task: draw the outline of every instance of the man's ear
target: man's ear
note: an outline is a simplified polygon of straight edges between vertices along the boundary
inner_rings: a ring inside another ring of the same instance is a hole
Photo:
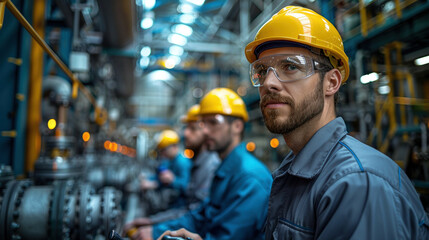
[[[331,70],[325,74],[325,95],[328,96],[333,96],[339,89],[341,85],[342,81],[342,76],[339,70],[337,69],[333,69]]]
[[[231,125],[234,132],[235,133],[239,133],[240,135],[243,130],[244,128],[244,123],[243,121],[239,119],[235,119],[232,123]]]

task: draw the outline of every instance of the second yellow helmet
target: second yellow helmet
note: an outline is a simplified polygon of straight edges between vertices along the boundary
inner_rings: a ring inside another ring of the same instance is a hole
[[[156,148],[159,150],[161,150],[171,145],[176,144],[179,142],[179,136],[175,131],[171,130],[164,130],[158,136],[156,140],[157,143]]]
[[[245,104],[241,97],[236,94],[235,92],[230,89],[226,88],[216,88],[207,93],[203,98],[200,103],[200,115],[211,114],[219,114],[237,117],[242,118],[246,122],[248,119],[248,115]]]
[[[194,105],[190,108],[189,109],[186,115],[181,118],[181,121],[185,123],[193,122],[198,121],[200,109],[200,105],[196,104],[197,105]]]

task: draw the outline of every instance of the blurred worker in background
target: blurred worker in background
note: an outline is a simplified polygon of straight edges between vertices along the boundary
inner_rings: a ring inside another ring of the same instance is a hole
[[[251,81],[254,86],[259,88],[260,98],[260,106],[267,128],[273,133],[281,134],[292,151],[273,174],[274,180],[271,191],[266,228],[266,239],[429,239],[429,219],[410,180],[395,162],[375,149],[360,142],[347,134],[345,122],[341,117],[336,117],[336,96],[340,87],[347,79],[349,75],[348,59],[344,51],[342,40],[334,26],[326,19],[309,9],[289,5],[277,13],[260,28],[254,40],[246,46],[245,53],[250,65]]]
[[[154,215],[149,218],[138,218],[124,226],[124,231],[127,232],[131,229],[164,221],[177,218],[184,214],[188,211],[197,208],[202,202],[209,195],[209,191],[215,170],[219,167],[220,160],[216,152],[208,151],[205,143],[205,136],[199,120],[200,105],[193,105],[188,111],[186,115],[182,117],[182,122],[185,123],[184,135],[185,141],[185,148],[193,152],[192,162],[191,177],[188,185],[185,191],[185,201],[184,206],[179,206]]]
[[[155,239],[163,233],[174,236],[191,237],[195,240],[203,238],[208,239],[243,240],[254,239],[262,239],[262,233],[267,211],[268,197],[272,180],[271,174],[263,164],[247,151],[242,140],[245,122],[249,119],[243,100],[232,90],[224,88],[218,88],[211,91],[204,96],[200,104],[200,113],[206,140],[207,148],[218,153],[222,161],[215,174],[210,191],[210,196],[200,207],[175,220],[165,222],[151,226],[140,228],[138,233],[132,239]],[[182,229],[178,232],[163,232],[169,229],[176,230],[184,227],[188,230]],[[186,236],[181,233],[186,231]]]
[[[142,190],[147,190],[144,195],[145,204],[147,204],[147,214],[151,214],[168,209],[168,208],[183,205],[185,198],[185,192],[189,181],[192,164],[191,160],[179,153],[179,136],[174,130],[163,130],[156,138],[156,147],[160,164],[156,171],[157,175],[157,179],[150,179],[144,178],[141,182],[141,186]],[[148,191],[150,190],[157,190],[155,191]]]
[[[204,135],[202,126],[199,120],[200,106],[198,105],[194,105],[188,110],[187,115],[182,118],[182,122],[186,124],[184,131],[185,147],[193,152],[194,156],[192,157],[193,163],[191,171],[191,179],[186,190],[187,202],[189,204],[199,203],[209,196],[209,192],[215,170],[219,167],[220,161],[218,154],[213,151],[207,151],[207,147],[205,143],[206,136]],[[192,210],[196,205],[190,207]]]

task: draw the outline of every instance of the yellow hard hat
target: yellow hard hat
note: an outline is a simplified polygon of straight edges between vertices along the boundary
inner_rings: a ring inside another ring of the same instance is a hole
[[[196,104],[197,105],[193,105],[188,111],[186,115],[181,118],[182,122],[186,123],[198,121],[199,114],[200,110],[200,105]]]
[[[349,76],[349,67],[348,58],[344,51],[342,39],[336,28],[325,18],[312,10],[306,8],[294,6],[288,6],[282,9],[269,20],[260,28],[253,41],[248,44],[245,49],[245,53],[247,60],[251,63],[255,61],[258,57],[258,48],[272,44],[278,44],[284,42],[296,43],[297,46],[305,46],[318,48],[323,50],[324,54],[329,58],[332,65],[340,71],[343,79],[343,84]]]
[[[163,149],[171,145],[177,144],[179,141],[179,137],[177,133],[175,131],[171,130],[163,130],[158,136],[156,140],[157,143],[156,148],[159,150]]]
[[[200,103],[200,115],[211,114],[219,114],[237,117],[242,118],[246,122],[248,119],[248,115],[245,104],[241,97],[236,94],[235,92],[230,89],[226,88],[216,88],[207,93],[203,98]]]

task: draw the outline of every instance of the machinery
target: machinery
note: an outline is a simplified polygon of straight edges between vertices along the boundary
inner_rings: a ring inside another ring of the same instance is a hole
[[[57,181],[50,185],[34,185],[34,182],[30,180],[10,180],[2,188],[2,194],[1,209],[0,213],[2,225],[0,227],[1,239],[94,239],[98,236],[107,236],[110,230],[118,228],[121,214],[119,204],[120,196],[114,188],[107,187],[103,189],[97,194],[89,184],[81,183],[70,181]]]

